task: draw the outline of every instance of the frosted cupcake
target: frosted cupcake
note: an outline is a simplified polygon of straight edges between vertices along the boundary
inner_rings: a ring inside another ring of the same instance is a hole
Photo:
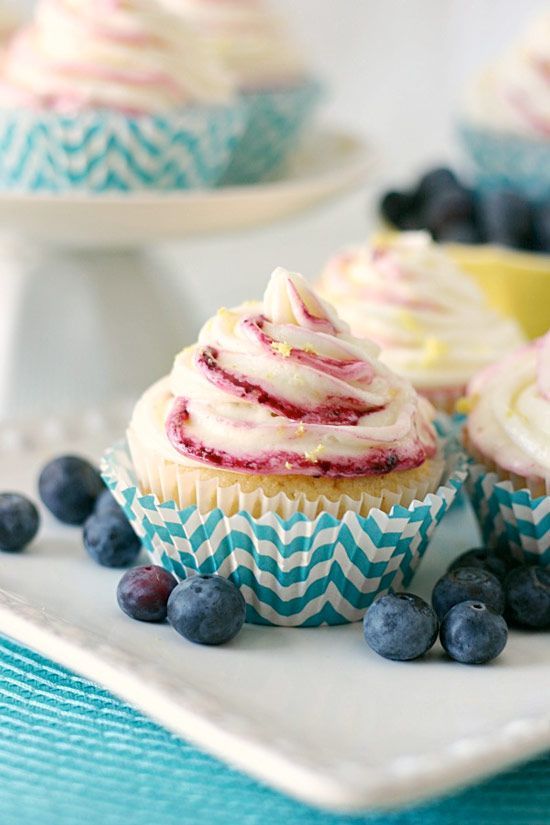
[[[510,355],[479,373],[469,384],[466,400],[470,409],[465,430],[465,444],[476,462],[471,479],[472,497],[486,540],[494,545],[505,539],[519,558],[550,564],[550,331],[546,336],[522,347]]]
[[[156,0],[135,0],[92,2],[85,0],[39,0],[33,21],[14,38],[2,64],[0,94],[0,187],[37,191],[80,190],[88,191],[186,188],[214,184],[226,167],[233,147],[244,126],[244,114],[232,98],[233,86],[225,70],[181,19],[170,13]]]
[[[520,344],[523,339],[518,324],[492,310],[477,286],[425,232],[409,232],[378,242],[344,251],[330,261],[320,280],[319,291],[349,324],[355,335],[369,337],[382,348],[381,359],[393,370],[409,379],[418,391],[443,411],[453,412],[456,402],[464,393],[467,382],[480,369]]]
[[[319,98],[319,86],[313,81],[302,52],[295,43],[280,18],[261,0],[165,0],[174,11],[178,12],[216,54],[232,76],[248,104],[250,116],[248,128],[224,180],[228,184],[250,183],[262,179],[277,169],[295,145]]]
[[[494,65],[485,70],[472,84],[468,91],[464,109],[463,138],[475,163],[481,185],[508,185],[535,199],[549,199],[550,192],[550,12],[546,11],[530,25],[518,44],[513,47]]]
[[[456,448],[447,453],[444,439],[438,438],[432,422],[433,410],[428,402],[378,360],[378,348],[369,341],[355,339],[329,306],[318,299],[301,277],[280,269],[274,272],[262,303],[250,302],[232,310],[223,309],[203,327],[197,344],[177,355],[171,375],[149,389],[136,406],[128,432],[129,458],[115,450],[106,459],[105,479],[130,514],[153,556],[180,576],[217,569],[244,585],[252,619],[285,624],[336,622],[358,618],[379,589],[411,576],[433,527],[447,509],[463,479],[456,467]]]
[[[0,2],[0,51],[11,37],[19,26],[20,20],[13,7],[4,2]]]

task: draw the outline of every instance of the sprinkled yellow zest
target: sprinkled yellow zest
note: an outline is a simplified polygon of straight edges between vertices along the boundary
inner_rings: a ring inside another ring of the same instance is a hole
[[[289,462],[285,462],[285,468],[290,471],[291,470],[293,469],[293,465]]]
[[[461,398],[456,402],[455,409],[458,414],[466,415],[470,413],[474,408],[478,400],[478,396],[464,397]]]
[[[449,352],[449,347],[447,343],[434,337],[430,337],[425,340],[421,362],[423,366],[431,366],[435,364]]]
[[[305,431],[305,427],[303,423],[301,421],[296,431],[296,435],[299,436],[300,436],[304,435]]]
[[[414,316],[414,315],[406,310],[401,310],[398,315],[400,325],[406,330],[413,333],[421,333],[423,330],[423,326]]]
[[[272,349],[277,352],[281,355],[286,358],[290,357],[292,350],[292,348],[288,342],[273,342],[271,345]]]
[[[311,345],[312,344],[306,343],[303,348],[303,351],[307,353],[313,354],[317,354],[317,353],[316,349]]]
[[[305,452],[305,458],[312,463],[317,463],[319,455],[327,448],[322,444],[318,444],[313,450],[309,452]]]

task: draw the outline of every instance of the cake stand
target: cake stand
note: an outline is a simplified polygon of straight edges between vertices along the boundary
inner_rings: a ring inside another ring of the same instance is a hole
[[[0,418],[10,418],[35,409],[52,413],[102,403],[108,398],[135,395],[151,381],[168,370],[175,352],[191,340],[197,325],[189,305],[184,311],[171,305],[165,280],[171,276],[152,257],[155,245],[205,233],[237,231],[268,223],[328,200],[363,183],[374,162],[374,154],[363,140],[343,131],[323,130],[309,136],[279,179],[259,185],[180,193],[91,196],[73,194],[54,196],[0,194],[0,225],[4,234],[0,242]]]

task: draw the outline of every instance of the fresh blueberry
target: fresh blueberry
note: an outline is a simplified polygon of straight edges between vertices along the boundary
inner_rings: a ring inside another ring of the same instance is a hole
[[[488,242],[511,247],[528,248],[532,245],[533,219],[531,206],[526,199],[514,192],[506,190],[493,190],[482,195],[478,208],[479,225],[482,238]]]
[[[473,245],[478,244],[480,240],[478,230],[472,222],[464,221],[454,223],[450,223],[442,228],[438,234],[438,241],[444,243],[452,243]]]
[[[148,566],[130,569],[122,577],[117,588],[117,601],[122,611],[132,618],[144,622],[163,622],[167,617],[167,605],[170,594],[177,585],[175,577],[159,566]]]
[[[533,223],[534,245],[537,250],[546,253],[550,253],[550,201],[537,205],[534,210]]]
[[[11,552],[18,552],[25,548],[35,537],[38,531],[40,518],[37,510],[34,504],[24,496],[16,493],[2,493],[0,497],[0,551]]]
[[[239,589],[229,580],[218,576],[204,576],[196,575],[182,582],[172,591],[168,603],[168,619],[177,632],[190,641],[205,645],[219,645],[230,641],[240,632],[245,620],[245,601]]]
[[[98,517],[103,518],[109,515],[115,515],[126,519],[125,513],[119,505],[109,489],[105,488],[98,498],[95,505],[94,512]]]
[[[511,571],[506,580],[505,585],[507,608],[507,613],[512,621],[522,626],[537,629],[550,629],[550,566],[521,566]]]
[[[99,564],[106,567],[117,568],[128,567],[136,561],[141,549],[140,540],[134,532],[129,522],[116,515],[111,514],[101,518],[96,515],[89,516],[84,526],[83,539],[85,548],[90,556]]]
[[[93,511],[97,498],[104,489],[104,485],[97,469],[84,459],[76,456],[62,456],[51,461],[43,469],[39,478],[39,491],[42,501],[58,520],[64,523],[74,525],[81,525]]]
[[[380,209],[383,216],[390,224],[400,229],[410,228],[410,220],[415,208],[415,203],[413,195],[407,192],[389,191],[383,195],[380,204]]]
[[[437,637],[439,627],[437,618],[431,607],[423,600],[415,595],[407,593],[389,593],[376,600],[366,612],[364,620],[364,636],[367,643],[374,651],[385,658],[400,661],[412,660],[424,655],[433,645]]]
[[[459,185],[458,181],[454,173],[449,169],[445,167],[438,167],[427,172],[422,176],[418,184],[417,193],[417,199],[423,203],[429,200],[435,195],[444,191],[453,189]]]
[[[452,562],[448,569],[451,571],[464,567],[473,567],[483,569],[488,571],[494,575],[502,582],[509,571],[509,567],[504,558],[485,548],[484,547],[471,549],[462,554]]]
[[[449,610],[441,624],[440,638],[442,646],[450,657],[456,661],[466,664],[484,664],[496,658],[503,650],[507,642],[508,630],[506,622],[502,616],[483,603],[475,600],[468,600],[455,605]]]
[[[448,227],[471,222],[473,215],[473,198],[471,192],[462,187],[457,186],[452,188],[442,190],[434,194],[427,203],[424,210],[424,220],[426,226],[437,240],[440,240]]]
[[[435,585],[432,595],[432,605],[441,622],[450,609],[458,603],[468,601],[479,601],[486,604],[498,613],[502,614],[505,606],[504,589],[497,577],[487,570],[476,567],[459,567],[443,575]]]

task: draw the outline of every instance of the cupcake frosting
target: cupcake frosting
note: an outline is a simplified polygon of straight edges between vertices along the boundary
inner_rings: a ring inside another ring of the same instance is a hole
[[[157,0],[39,0],[32,23],[21,31],[13,41],[3,62],[3,81],[1,93],[4,103],[43,106],[62,111],[70,111],[88,107],[110,107],[130,113],[168,111],[192,102],[215,103],[228,101],[232,92],[232,84],[227,74],[208,49],[182,19],[171,13]]]
[[[382,349],[381,359],[398,373],[404,375],[420,390],[430,390],[464,386],[476,371],[522,343],[522,335],[515,321],[503,317],[489,307],[477,286],[425,232],[408,232],[387,241],[359,247],[341,253],[330,262],[323,273],[319,286],[320,293],[336,306],[339,313],[350,324],[354,335],[364,335],[375,341]]]
[[[496,364],[485,369],[472,380],[468,388],[469,402],[472,408],[467,423],[468,436],[477,449],[507,471],[529,479],[536,478],[550,481],[550,331],[546,336],[522,347]]]
[[[262,0],[163,0],[173,11],[180,14],[210,46],[234,77],[238,85],[245,90],[284,83],[303,76],[305,69],[303,57],[293,42],[280,19],[272,13]]]
[[[518,45],[505,54],[495,65],[485,70],[472,85],[467,96],[467,113],[472,120],[499,130],[505,130],[546,140],[550,139],[550,12],[546,12],[532,23]]]
[[[329,306],[317,298],[302,277],[279,268],[273,274],[262,303],[250,302],[231,310],[223,309],[203,327],[197,344],[178,354],[170,377],[157,384],[138,402],[131,425],[142,442],[156,441],[153,446],[173,461],[192,466],[209,466],[243,473],[348,477],[375,475],[418,467],[436,452],[436,436],[431,423],[433,410],[427,401],[419,398],[409,382],[396,376],[378,360],[378,348],[371,341],[355,339]]]

